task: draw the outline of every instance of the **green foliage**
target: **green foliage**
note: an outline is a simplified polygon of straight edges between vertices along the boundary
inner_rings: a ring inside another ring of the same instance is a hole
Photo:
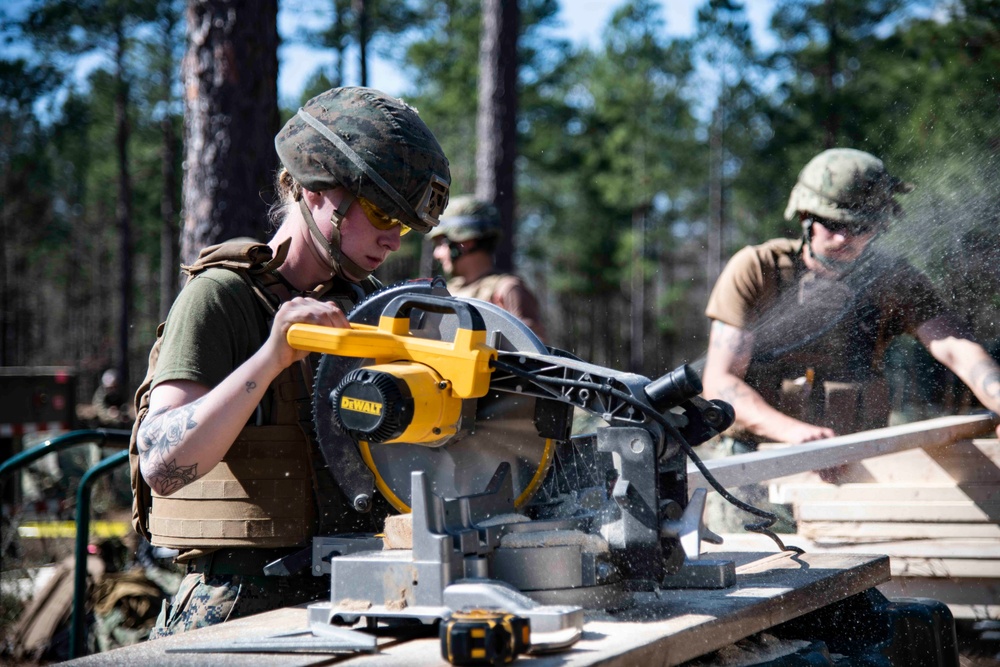
[[[705,0],[698,12],[697,33],[689,40],[668,38],[663,1],[635,0],[619,3],[596,46],[575,48],[553,32],[560,3],[555,0],[520,0],[516,256],[521,272],[537,276],[554,344],[620,359],[634,285],[643,283],[651,367],[699,356],[706,330],[703,308],[709,288],[705,268],[713,187],[722,186],[723,253],[797,229],[781,216],[800,167],[826,146],[849,146],[871,151],[918,188],[902,199],[907,214],[881,242],[927,270],[947,297],[985,337],[999,337],[994,294],[1000,292],[996,236],[1000,167],[1000,12],[995,1],[963,0],[938,6],[930,0],[784,0],[775,4],[771,31],[777,46],[765,54],[752,37],[743,1]],[[140,311],[134,327],[150,332],[159,255],[162,121],[180,137],[182,124],[176,63],[183,45],[181,4],[175,0],[48,0],[30,3],[18,37],[36,45],[37,59],[0,61],[0,167],[5,257],[25,284],[0,284],[19,328],[15,338],[29,341],[43,319],[30,301],[37,284],[66,312],[61,330],[87,328],[77,343],[59,345],[54,335],[21,357],[0,349],[3,363],[51,363],[100,357],[114,339],[112,284],[116,269],[114,126],[111,113],[116,86],[124,84],[129,96],[129,155]],[[454,194],[473,192],[481,0],[367,0],[370,47],[398,65],[410,82],[402,95],[434,130],[451,161]],[[356,6],[348,0],[330,0],[334,21],[297,37],[336,52],[335,65],[311,75],[302,100],[343,81],[344,57],[352,57],[359,41]],[[424,248],[414,235],[384,268],[388,278],[415,275]],[[103,55],[97,70],[81,81],[66,74],[82,53]],[[111,59],[120,51],[120,82]]]

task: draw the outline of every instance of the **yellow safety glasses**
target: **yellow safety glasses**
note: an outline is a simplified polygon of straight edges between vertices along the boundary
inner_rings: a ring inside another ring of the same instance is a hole
[[[389,230],[398,225],[400,226],[400,236],[405,235],[412,229],[399,220],[390,217],[382,211],[372,202],[362,197],[357,197],[356,201],[358,202],[372,226],[380,230],[385,231]]]

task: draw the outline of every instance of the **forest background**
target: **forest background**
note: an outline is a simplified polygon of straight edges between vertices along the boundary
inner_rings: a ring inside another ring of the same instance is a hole
[[[867,150],[884,159],[890,171],[917,185],[902,201],[907,215],[877,242],[923,269],[982,341],[995,350],[1000,336],[1000,236],[997,231],[1000,190],[1000,4],[990,0],[782,0],[773,3],[766,50],[754,39],[744,2],[705,0],[693,36],[669,37],[670,3],[630,0],[619,3],[594,44],[572,44],[554,30],[560,3],[553,0],[327,0],[329,24],[278,35],[278,0],[24,0],[0,8],[4,45],[0,69],[0,366],[69,366],[79,370],[80,394],[88,397],[105,367],[121,368],[132,390],[141,380],[155,332],[180,286],[178,267],[204,245],[235,236],[267,237],[271,179],[278,165],[269,142],[300,102],[334,85],[380,84],[367,76],[367,58],[376,53],[407,82],[400,95],[419,110],[450,156],[454,194],[477,192],[477,116],[483,7],[517,6],[515,88],[505,93],[516,110],[509,243],[500,259],[527,278],[542,302],[551,344],[598,364],[654,376],[703,357],[709,325],[702,311],[725,259],[741,246],[800,231],[781,217],[797,172],[816,152],[837,145]],[[896,401],[955,408],[957,383],[910,341],[902,341],[886,360],[897,387]],[[309,76],[301,100],[279,107],[276,51],[282,40],[333,54]],[[426,243],[413,233],[376,275],[386,283],[433,273]],[[222,97],[222,107],[205,116],[204,81],[236,76],[247,93]],[[254,139],[231,144],[237,125]],[[78,66],[86,58],[97,64],[81,79]]]

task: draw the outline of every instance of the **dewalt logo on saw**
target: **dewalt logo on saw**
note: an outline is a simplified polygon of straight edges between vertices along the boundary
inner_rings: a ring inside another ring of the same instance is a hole
[[[377,416],[382,415],[383,404],[372,401],[363,400],[346,396],[343,396],[340,405],[341,409],[354,411]]]

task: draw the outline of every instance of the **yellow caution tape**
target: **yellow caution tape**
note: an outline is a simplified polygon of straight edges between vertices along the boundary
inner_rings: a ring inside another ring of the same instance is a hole
[[[18,527],[18,535],[23,538],[72,538],[76,536],[76,523],[71,521],[35,522],[23,522]],[[122,521],[93,521],[89,527],[91,536],[102,538],[122,537],[128,534],[132,529],[129,523]]]

